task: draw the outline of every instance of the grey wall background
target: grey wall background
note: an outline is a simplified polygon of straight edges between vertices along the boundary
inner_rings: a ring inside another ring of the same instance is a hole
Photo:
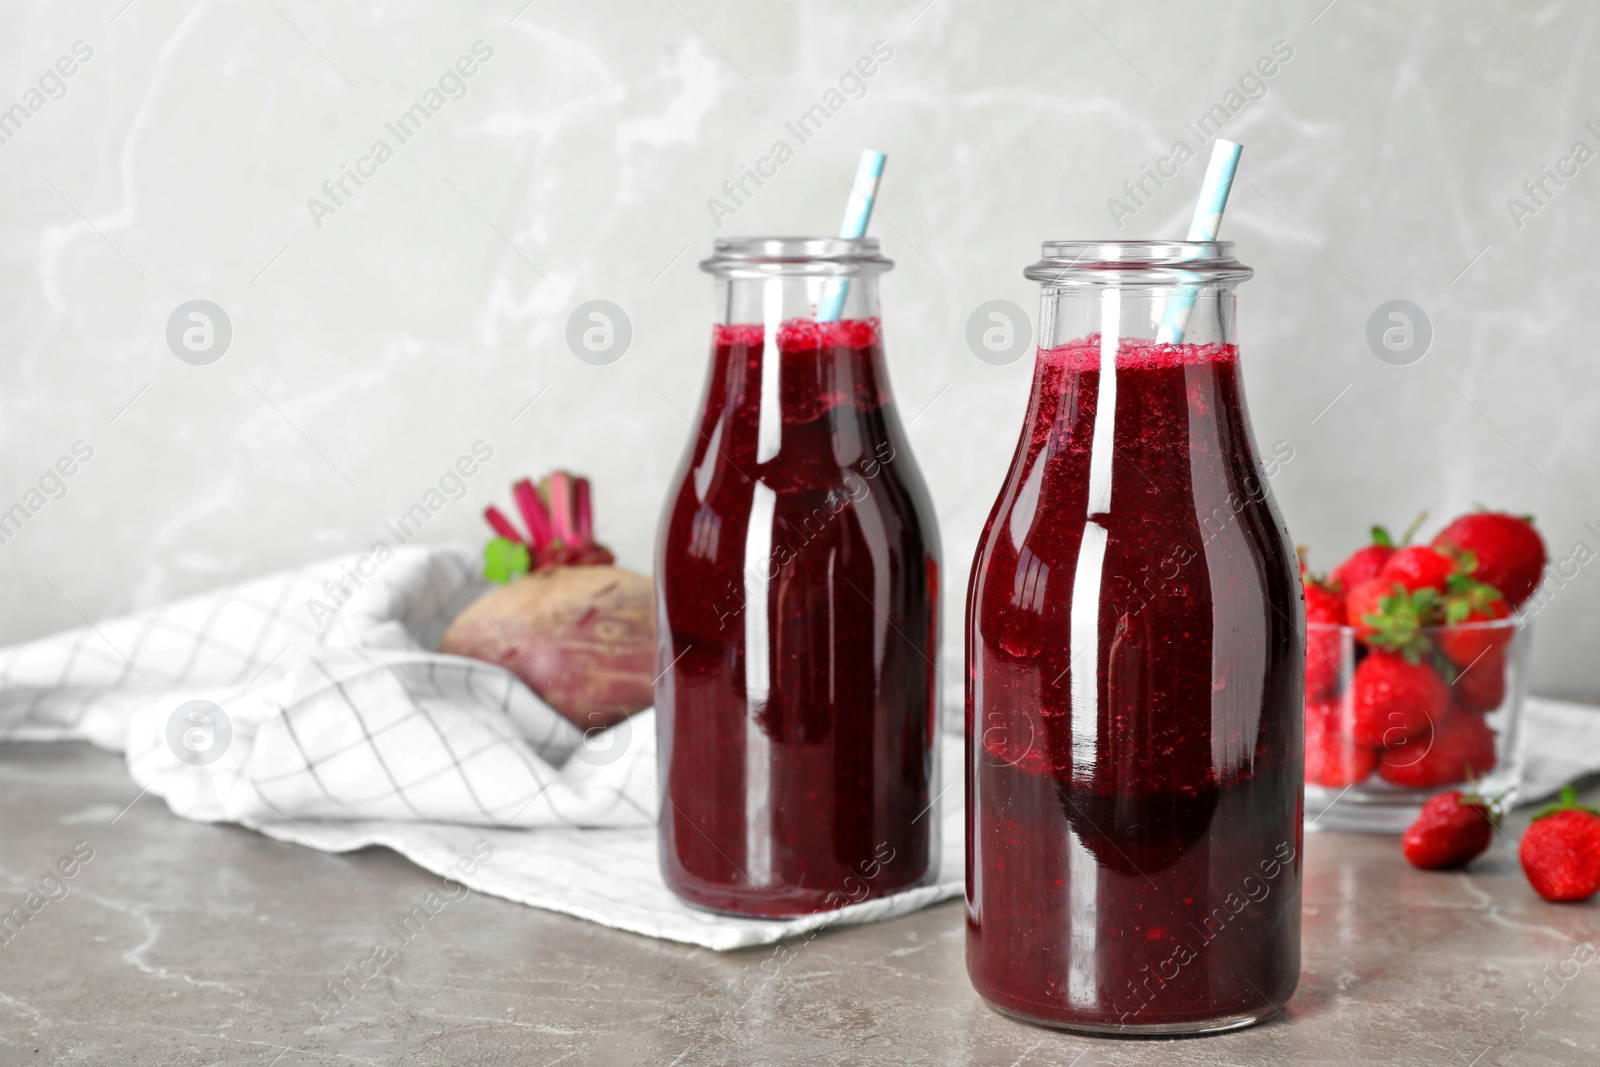
[[[479,508],[521,474],[567,465],[596,479],[599,532],[626,564],[648,570],[657,509],[687,433],[705,369],[711,289],[695,266],[719,231],[705,202],[783,138],[797,151],[719,232],[832,232],[859,149],[870,143],[891,158],[874,230],[899,264],[884,286],[890,369],[944,525],[950,674],[956,675],[965,570],[1019,431],[1032,361],[996,367],[976,359],[963,340],[969,314],[992,298],[1035,309],[1036,291],[1020,274],[1045,237],[1177,236],[1184,230],[1205,153],[1116,228],[1106,202],[1180,138],[1281,40],[1294,54],[1267,80],[1246,83],[1224,133],[1247,147],[1225,230],[1259,274],[1241,293],[1241,335],[1257,439],[1294,447],[1273,485],[1293,532],[1326,570],[1378,520],[1399,528],[1423,507],[1439,522],[1476,502],[1536,513],[1556,558],[1600,545],[1600,368],[1594,340],[1600,161],[1578,163],[1574,142],[1600,153],[1599,4],[1490,0],[1176,5],[927,2],[868,4],[679,0],[502,3],[102,0],[93,4],[5,4],[0,105],[28,112],[0,147],[0,506],[40,505],[0,550],[0,640],[12,641],[372,543],[480,439],[495,456],[423,529],[425,539],[480,538]],[[1576,561],[1538,620],[1536,690],[1600,699],[1600,579]],[[1364,340],[1369,315],[1391,298],[1415,301],[1432,321],[1431,349],[1408,367],[1380,363]],[[601,367],[577,360],[563,339],[572,309],[594,298],[625,308],[634,335],[623,359]],[[164,337],[172,311],[192,298],[215,301],[233,325],[223,357],[200,367],[176,359]],[[385,129],[481,39],[494,52],[404,145]],[[881,40],[894,54],[803,146],[786,129]],[[332,213],[315,220],[306,202],[383,138],[395,152]],[[27,493],[77,441],[93,451],[52,498]],[[1522,188],[1547,166],[1577,173],[1533,200]],[[48,72],[81,41],[93,54],[58,83]]]

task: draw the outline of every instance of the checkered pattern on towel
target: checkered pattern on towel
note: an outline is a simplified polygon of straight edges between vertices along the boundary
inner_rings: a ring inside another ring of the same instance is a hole
[[[357,575],[354,556],[249,582],[0,651],[0,740],[85,740],[126,753],[133,778],[187,819],[238,822],[272,836],[332,852],[385,844],[426,868],[486,892],[636,932],[723,949],[768,942],[831,923],[865,922],[905,913],[960,892],[960,791],[948,790],[931,816],[943,822],[945,881],[826,916],[783,922],[741,920],[689,910],[666,889],[656,868],[654,826],[658,804],[652,712],[587,738],[508,672],[496,666],[434,652],[449,621],[485,590],[475,550],[464,546],[404,547],[369,575]],[[944,768],[958,766],[960,742],[945,737]],[[493,857],[463,872],[461,857],[492,847]]]

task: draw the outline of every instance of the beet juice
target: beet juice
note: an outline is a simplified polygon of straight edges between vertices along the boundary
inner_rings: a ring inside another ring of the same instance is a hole
[[[1291,996],[1299,973],[1303,611],[1296,561],[1265,480],[1293,453],[1283,445],[1259,463],[1247,418],[1233,333],[1234,285],[1250,276],[1225,243],[1063,243],[1046,244],[1044,260],[1026,273],[1044,284],[1041,342],[1024,430],[1007,479],[982,535],[971,578],[967,614],[968,969],[979,994],[1004,1013],[1051,1026],[1131,1035],[1216,1031],[1258,1022]]]
[[[888,267],[873,240],[795,239],[721,239],[704,267],[717,277],[722,322],[714,327],[711,367],[702,410],[665,508],[657,554],[659,657],[656,702],[664,800],[659,827],[665,880],[684,900],[707,909],[753,916],[790,916],[831,909],[929,882],[935,875],[937,813],[931,812],[937,701],[939,547],[933,512],[890,396],[876,308],[876,275]],[[849,285],[841,321],[817,322],[813,311],[829,286]]]

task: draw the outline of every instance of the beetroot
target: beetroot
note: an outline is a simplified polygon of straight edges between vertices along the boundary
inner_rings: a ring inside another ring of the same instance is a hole
[[[583,565],[535,571],[485,595],[455,618],[442,640],[441,651],[491,662],[512,671],[548,704],[582,729],[606,728],[651,705],[655,647],[652,581],[643,576],[610,566]]]
[[[453,621],[442,641],[441,652],[484,660],[512,671],[550,706],[584,730],[610,727],[653,703],[655,644],[653,587],[650,578],[612,566],[612,553],[593,540],[589,482],[561,471],[544,478],[538,490],[526,478],[513,486],[513,498],[528,530],[525,535],[496,507],[486,509],[486,518],[498,536],[486,548],[486,578],[507,584],[480,597]]]

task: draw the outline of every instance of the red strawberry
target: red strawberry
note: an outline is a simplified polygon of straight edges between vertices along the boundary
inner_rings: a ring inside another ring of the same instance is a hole
[[[1484,650],[1478,659],[1466,667],[1456,678],[1452,685],[1454,697],[1460,706],[1473,711],[1486,712],[1499,708],[1504,701],[1506,690],[1506,658],[1503,648],[1490,647]]]
[[[1308,629],[1306,640],[1305,693],[1307,700],[1321,700],[1336,696],[1341,688],[1341,667],[1342,650],[1341,631],[1312,626]]]
[[[1322,699],[1336,694],[1341,686],[1340,673],[1343,643],[1341,627],[1345,621],[1343,597],[1323,583],[1313,578],[1307,578],[1304,584],[1307,622],[1305,683],[1307,699]]]
[[[1356,586],[1375,577],[1395,551],[1388,533],[1379,525],[1372,528],[1373,543],[1357,550],[1329,575],[1329,583],[1348,592]]]
[[[1430,588],[1442,593],[1446,590],[1448,579],[1457,569],[1457,562],[1449,556],[1430,546],[1410,546],[1397,551],[1386,561],[1377,578],[1387,583],[1401,583],[1409,593]]]
[[[1353,742],[1342,728],[1342,712],[1338,701],[1313,701],[1306,705],[1305,779],[1308,783],[1330,788],[1342,788],[1369,778],[1376,764],[1376,755],[1370,747]]]
[[[1378,772],[1383,779],[1398,786],[1421,789],[1456,783],[1485,775],[1496,766],[1495,737],[1482,716],[1451,711],[1432,731],[1408,738],[1403,744],[1391,747],[1380,756]]]
[[[1449,709],[1449,687],[1425,664],[1409,661],[1399,653],[1375,650],[1356,667],[1352,680],[1351,736],[1358,743],[1376,747],[1390,746],[1427,731],[1444,718]]]
[[[1507,514],[1488,512],[1479,512],[1457,518],[1434,538],[1433,545],[1441,550],[1465,557],[1469,552],[1476,565],[1471,570],[1472,577],[1497,589],[1502,593],[1513,611],[1527,600],[1539,583],[1547,558],[1546,549],[1541,537],[1529,521]]]
[[[1374,632],[1368,618],[1382,613],[1382,600],[1394,594],[1389,584],[1379,579],[1374,578],[1363,582],[1349,589],[1346,597],[1345,610],[1349,625],[1354,627],[1358,638],[1365,639]]]
[[[1336,696],[1342,689],[1343,630],[1320,624],[1309,624],[1306,637],[1305,693],[1307,701],[1327,699]]]
[[[1417,818],[1402,836],[1401,845],[1404,857],[1415,866],[1424,869],[1434,869],[1463,866],[1485,851],[1491,842],[1493,828],[1499,824],[1501,816],[1498,806],[1476,795],[1452,791],[1432,796],[1423,806]]]
[[[1344,597],[1338,591],[1327,584],[1314,578],[1308,578],[1304,585],[1307,621],[1337,625],[1342,625],[1346,622]]]
[[[1523,836],[1520,847],[1520,860],[1526,876],[1537,893],[1546,900],[1560,902],[1586,900],[1600,890],[1600,814],[1590,808],[1577,805],[1575,790],[1569,785],[1562,789],[1560,802],[1541,810]]]
[[[1423,627],[1442,620],[1443,608],[1439,592],[1428,586],[1410,593],[1400,581],[1391,582],[1387,593],[1379,589],[1387,579],[1381,578],[1358,587],[1347,599],[1346,608],[1358,637],[1370,647],[1404,653],[1413,661],[1429,647],[1422,633]],[[1375,597],[1377,607],[1371,607]]]
[[[1450,590],[1444,598],[1444,626],[1430,635],[1436,647],[1458,667],[1465,667],[1475,662],[1488,650],[1504,648],[1511,639],[1513,630],[1508,626],[1485,626],[1472,624],[1491,623],[1507,618],[1511,612],[1508,603],[1493,587],[1461,575],[1453,575],[1450,580]]]

